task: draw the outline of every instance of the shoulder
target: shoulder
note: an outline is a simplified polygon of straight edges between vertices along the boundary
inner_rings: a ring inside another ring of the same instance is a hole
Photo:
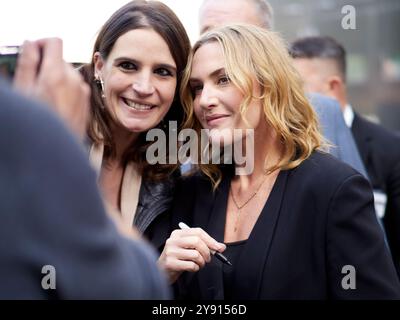
[[[77,142],[75,138],[69,132],[61,121],[51,112],[46,107],[39,103],[28,99],[18,94],[10,87],[0,83],[0,115],[1,123],[0,130],[2,138],[6,141],[14,141],[9,151],[22,152],[27,155],[30,151],[37,155],[43,148],[50,152],[54,146],[66,148],[76,148]],[[37,141],[42,142],[37,145]]]
[[[84,194],[87,198],[92,197],[100,202],[93,202],[93,207],[98,209],[101,203],[97,193],[94,173],[89,164],[83,149],[75,138],[65,127],[58,118],[45,107],[38,103],[31,101],[0,85],[0,150],[3,150],[1,159],[2,165],[12,177],[12,181],[9,185],[20,198],[25,197],[25,205],[31,205],[29,218],[34,223],[34,219],[45,219],[45,210],[51,211],[53,205],[60,206],[57,217],[59,219],[66,203],[79,205],[77,199]],[[48,218],[44,223],[54,220],[54,212],[50,212]],[[62,217],[68,220],[73,215],[69,214]],[[93,213],[87,212],[86,217],[91,217]]]
[[[361,130],[364,132],[368,133],[368,135],[381,142],[390,144],[391,143],[397,143],[398,147],[400,144],[400,133],[395,132],[389,130],[378,124],[372,122],[357,114],[355,114],[354,120],[353,124],[354,130]],[[400,147],[397,148],[400,150]]]
[[[326,96],[319,94],[313,93],[308,95],[308,98],[315,111],[319,114],[333,114],[333,115],[337,114],[341,115],[341,112],[339,104],[336,100]]]
[[[13,88],[4,83],[0,83],[0,103],[1,105],[0,112],[2,123],[1,129],[5,126],[9,126],[15,129],[17,129],[16,125],[23,124],[30,127],[35,126],[40,132],[42,126],[46,126],[48,122],[39,123],[38,120],[48,120],[53,123],[58,121],[40,104],[32,100],[29,100],[23,96],[15,92]],[[11,126],[10,121],[13,122]],[[35,134],[37,131],[31,133]]]
[[[306,174],[304,173],[310,174],[313,176],[317,176],[326,178],[331,177],[333,180],[335,177],[338,179],[356,174],[360,174],[357,171],[347,164],[333,156],[329,154],[322,151],[314,151],[309,158],[304,161],[295,169],[301,173]]]
[[[343,183],[347,183],[354,179],[360,179],[368,185],[368,181],[357,171],[350,166],[329,154],[318,151],[314,151],[310,157],[304,161],[296,168],[291,170],[289,182],[301,186],[302,190],[308,192],[305,190],[317,190],[320,194],[324,193],[333,194]]]

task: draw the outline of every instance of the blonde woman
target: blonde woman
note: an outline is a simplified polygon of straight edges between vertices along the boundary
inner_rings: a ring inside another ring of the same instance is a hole
[[[173,227],[182,221],[193,228],[173,231],[158,262],[168,271],[171,282],[177,281],[178,294],[181,298],[204,299],[391,299],[400,297],[400,286],[373,209],[373,196],[369,185],[363,176],[345,164],[319,150],[323,144],[314,112],[304,95],[299,77],[293,68],[282,40],[274,33],[253,26],[231,25],[207,33],[195,44],[182,84],[182,93],[186,115],[186,127],[212,129],[208,140],[228,145],[246,143],[246,131],[240,136],[232,134],[235,129],[252,129],[254,133],[254,148],[245,148],[247,159],[254,155],[254,168],[250,174],[240,175],[241,166],[237,163],[230,165],[201,164],[199,173],[186,179],[179,187],[173,211]],[[223,252],[233,266],[224,263],[212,256],[211,250]]]

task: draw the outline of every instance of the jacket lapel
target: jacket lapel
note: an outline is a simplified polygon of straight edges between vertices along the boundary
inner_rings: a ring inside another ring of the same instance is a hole
[[[374,189],[382,189],[383,181],[382,182],[380,176],[377,172],[380,165],[379,161],[374,157],[373,147],[374,141],[368,126],[367,120],[364,119],[357,114],[355,114],[353,124],[351,129],[359,151],[361,157],[366,169],[371,182]]]
[[[126,225],[132,226],[134,217],[137,207],[141,182],[141,175],[137,171],[133,162],[129,162],[125,168],[122,182],[121,193],[121,202],[120,204],[122,217]]]
[[[235,283],[233,295],[233,299],[259,299],[263,275],[267,271],[265,269],[279,216],[284,195],[288,176],[290,171],[281,171],[278,176],[270,195],[244,247],[240,257],[237,261],[235,276]]]
[[[352,132],[355,139],[361,157],[365,165],[367,165],[370,153],[370,144],[372,140],[372,138],[369,133],[368,131],[363,124],[363,119],[357,114],[355,114],[352,126]]]
[[[231,177],[227,177],[222,181],[220,186],[217,191],[213,194],[213,199],[209,198],[208,201],[211,200],[212,206],[208,210],[202,209],[203,212],[194,215],[202,219],[200,226],[205,226],[205,229],[208,230],[209,235],[221,243],[224,239],[225,217],[229,192],[229,188]],[[198,278],[198,282],[202,295],[202,299],[219,300],[224,299],[222,264],[219,260],[213,257],[207,267],[199,271]],[[201,205],[208,203],[206,202],[197,202]],[[211,192],[207,194],[211,198]],[[196,209],[201,209],[198,205]],[[209,214],[206,214],[207,210]]]

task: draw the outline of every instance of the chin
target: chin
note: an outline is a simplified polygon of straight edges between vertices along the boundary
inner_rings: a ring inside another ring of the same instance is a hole
[[[221,131],[217,130],[214,130],[210,132],[209,140],[211,144],[218,144],[222,146],[225,146],[232,145],[234,141],[233,138],[232,133],[225,130]]]
[[[129,131],[137,133],[145,132],[156,127],[157,125],[157,123],[145,123],[141,122],[143,123],[137,123],[131,124],[133,123],[127,124],[125,124],[124,127]]]

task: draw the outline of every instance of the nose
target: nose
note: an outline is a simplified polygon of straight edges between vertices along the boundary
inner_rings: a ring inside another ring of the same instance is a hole
[[[135,92],[139,95],[141,96],[145,96],[153,94],[155,90],[155,88],[152,82],[152,78],[150,73],[144,72],[140,73],[142,74],[137,74],[133,83],[132,82],[132,87]]]
[[[202,109],[210,109],[218,105],[218,99],[214,91],[210,86],[204,85],[200,95],[199,102],[199,104]]]

